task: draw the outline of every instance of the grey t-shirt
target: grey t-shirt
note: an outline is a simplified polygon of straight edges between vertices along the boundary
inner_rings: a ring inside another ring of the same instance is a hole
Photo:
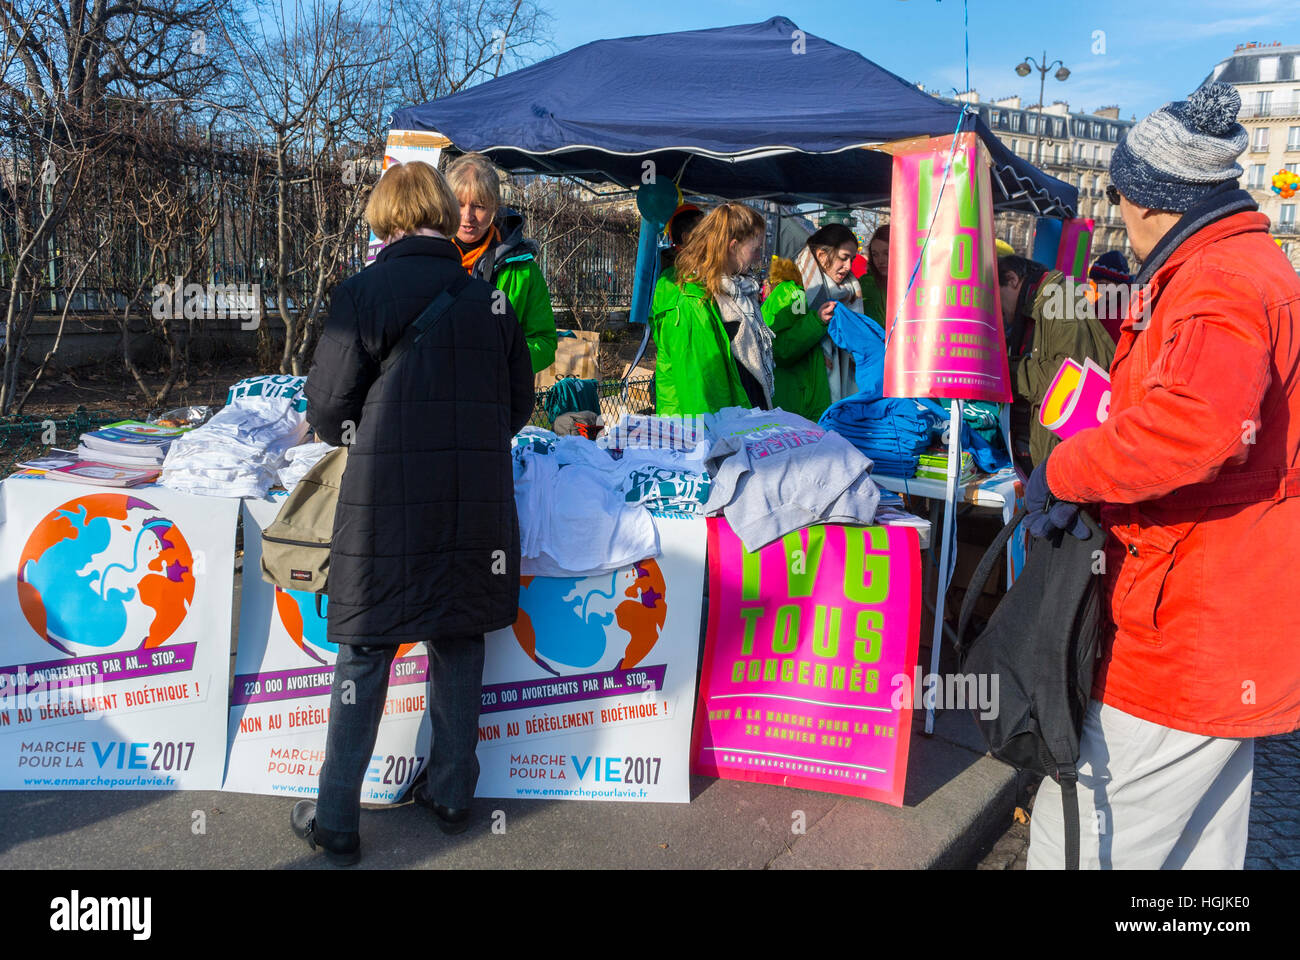
[[[839,434],[825,431],[810,421],[784,410],[767,411],[726,408],[716,414],[710,428],[713,443],[705,466],[716,476],[705,511],[711,515],[721,511],[751,553],[795,530],[818,523],[873,523],[880,493],[870,477],[871,461]]]

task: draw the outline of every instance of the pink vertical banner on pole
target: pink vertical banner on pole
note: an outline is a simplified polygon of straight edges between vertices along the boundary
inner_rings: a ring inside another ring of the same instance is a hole
[[[907,764],[920,623],[919,539],[914,528],[819,525],[800,530],[750,554],[724,519],[710,517],[708,555],[710,581],[708,634],[692,743],[694,773],[853,795],[901,806]]]
[[[1085,280],[1090,257],[1090,253],[1095,225],[1094,218],[1068,220],[1064,223],[1055,266],[1067,276],[1079,280]]]
[[[993,231],[993,214],[988,154],[974,133],[958,133],[945,185],[944,168],[955,139],[936,137],[899,150],[893,160],[890,250],[887,307],[888,321],[884,381],[884,396],[959,399],[1008,402],[1012,399],[1001,312]],[[925,262],[915,269],[924,246]]]

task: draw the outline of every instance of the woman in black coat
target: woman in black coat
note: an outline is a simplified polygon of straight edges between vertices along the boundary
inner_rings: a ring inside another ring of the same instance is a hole
[[[433,730],[426,789],[417,789],[415,799],[434,810],[440,827],[451,833],[465,828],[478,773],[475,755],[485,633],[512,625],[517,615],[520,549],[510,453],[511,437],[527,423],[534,406],[533,372],[524,338],[509,302],[482,280],[471,280],[427,332],[384,371],[382,364],[425,308],[465,273],[452,241],[460,206],[440,174],[428,164],[417,162],[390,167],[376,186],[365,213],[374,233],[388,242],[372,265],[337,286],[307,381],[307,419],[322,441],[350,446],[340,490],[329,569],[328,637],[339,645],[319,799],[294,806],[294,831],[341,864],[359,859],[360,792],[383,711],[391,662],[399,644],[426,641],[429,653],[428,701]]]

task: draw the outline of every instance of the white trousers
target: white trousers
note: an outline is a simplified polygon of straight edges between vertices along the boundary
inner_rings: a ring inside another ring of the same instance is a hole
[[[1081,738],[1078,788],[1081,869],[1242,869],[1246,852],[1254,754],[1254,739],[1217,738],[1183,732],[1146,721],[1094,700],[1086,712]],[[1034,801],[1027,869],[1062,869],[1065,864],[1064,825],[1060,785],[1049,778],[1044,778]]]

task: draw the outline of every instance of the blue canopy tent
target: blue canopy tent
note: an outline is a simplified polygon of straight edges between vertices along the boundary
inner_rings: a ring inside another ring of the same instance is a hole
[[[445,147],[461,152],[478,151],[512,172],[567,175],[639,189],[651,160],[656,178],[667,176],[685,193],[740,200],[868,206],[889,203],[893,159],[883,146],[911,139],[951,135],[958,129],[976,132],[992,157],[995,208],[1060,218],[1074,217],[1078,191],[1008,151],[973,111],[936,99],[857,53],[802,31],[789,18],[775,17],[761,23],[598,41],[437,101],[395,111],[392,128],[431,134]],[[960,403],[953,400],[950,423],[949,474],[940,568],[950,573],[954,530]],[[644,219],[630,318],[644,320],[654,277],[652,250],[657,224]],[[937,673],[947,572],[937,595],[931,673]],[[927,710],[926,732],[933,730],[933,710]]]
[[[481,151],[512,172],[566,174],[631,188],[641,183],[646,159],[688,193],[736,199],[871,205],[890,201],[891,155],[871,148],[904,139],[952,134],[962,109],[934,98],[857,53],[800,30],[786,17],[774,17],[762,23],[597,41],[437,101],[395,111],[392,128],[441,134],[457,152]],[[1008,151],[973,111],[961,116],[962,129],[975,131],[990,151],[995,171],[995,207],[1061,217],[1073,216],[1078,191]]]

